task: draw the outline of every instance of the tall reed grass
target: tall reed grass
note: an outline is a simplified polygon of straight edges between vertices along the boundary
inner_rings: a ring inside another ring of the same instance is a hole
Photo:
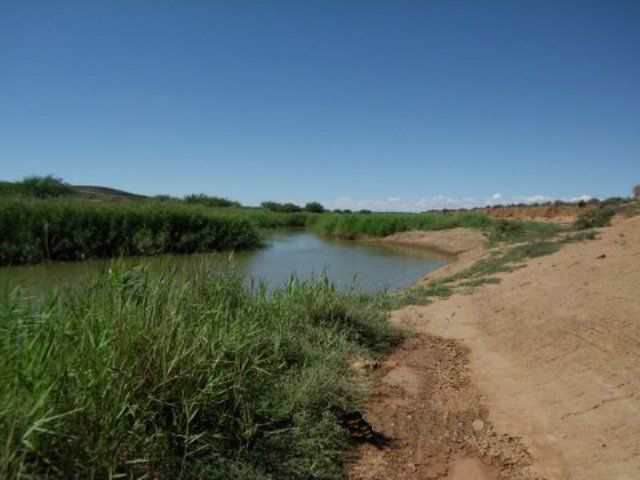
[[[325,235],[346,239],[354,239],[361,236],[379,237],[410,230],[438,230],[458,227],[485,228],[491,226],[493,220],[485,215],[467,212],[461,213],[439,214],[391,213],[378,213],[332,214],[322,216],[314,226]]]
[[[273,292],[247,290],[240,280],[216,277],[202,269],[185,279],[170,272],[152,275],[143,268],[115,269],[63,295],[50,294],[45,301],[32,304],[19,289],[6,290],[0,309],[0,478],[332,479],[342,477],[341,462],[345,435],[330,412],[330,407],[354,408],[364,392],[346,361],[354,355],[378,355],[397,338],[387,325],[383,296],[368,297],[340,293],[326,281],[306,283],[293,280],[284,288]]]
[[[331,237],[345,239],[356,239],[360,237],[380,237],[390,235],[394,233],[415,230],[431,231],[461,227],[485,230],[492,241],[516,241],[538,237],[545,238],[559,231],[559,227],[555,224],[525,221],[494,219],[485,214],[463,211],[443,214],[437,213],[376,213],[326,214],[318,217],[312,225],[319,233]]]
[[[110,257],[122,255],[150,255],[162,253],[190,253],[200,251],[253,248],[260,243],[260,236],[256,225],[247,219],[232,215],[219,213],[206,207],[170,203],[137,201],[93,202],[84,200],[58,199],[39,200],[24,198],[0,199],[0,264],[12,264],[35,263],[45,260],[73,260],[91,257]]]

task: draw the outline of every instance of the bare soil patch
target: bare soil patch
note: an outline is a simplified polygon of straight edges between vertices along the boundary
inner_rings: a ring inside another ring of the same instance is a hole
[[[370,445],[362,446],[359,460],[353,464],[350,473],[352,478],[361,480],[384,479],[454,479],[465,480],[528,479],[537,478],[529,472],[531,460],[525,448],[513,436],[495,433],[488,410],[483,407],[480,395],[471,380],[467,365],[467,350],[456,341],[424,334],[408,340],[381,364],[381,369],[366,416],[369,422],[395,440],[391,447],[382,450]]]
[[[479,209],[480,212],[496,218],[503,218],[523,220],[552,222],[562,224],[569,224],[573,222],[579,214],[585,211],[596,207],[592,205],[582,207],[566,205],[547,205],[543,206],[536,206],[520,207],[512,206],[493,208]]]

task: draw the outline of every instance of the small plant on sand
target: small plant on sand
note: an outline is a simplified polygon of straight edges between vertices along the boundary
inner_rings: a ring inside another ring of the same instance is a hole
[[[459,285],[460,287],[475,288],[475,287],[487,284],[496,284],[500,283],[501,279],[499,278],[487,277],[482,278],[474,279],[462,282]]]
[[[526,229],[519,223],[498,218],[492,226],[490,233],[490,242],[497,242],[522,238],[526,233]]]
[[[586,211],[579,215],[574,223],[574,227],[579,230],[609,226],[611,225],[611,220],[615,213],[614,209],[606,208],[599,208]]]
[[[395,298],[396,302],[393,306],[397,308],[406,305],[425,305],[431,303],[432,298],[436,297],[441,298],[447,298],[453,294],[454,290],[443,281],[437,281],[430,283],[420,283],[398,294]]]

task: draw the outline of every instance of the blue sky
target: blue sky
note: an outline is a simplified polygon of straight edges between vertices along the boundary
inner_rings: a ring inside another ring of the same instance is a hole
[[[640,1],[309,1],[55,1],[0,1],[0,179],[18,179],[29,174],[55,173],[72,183],[106,185],[146,194],[199,192],[230,197],[252,205],[264,200],[303,202],[316,199],[329,206],[407,210],[542,198],[627,195],[640,176]]]

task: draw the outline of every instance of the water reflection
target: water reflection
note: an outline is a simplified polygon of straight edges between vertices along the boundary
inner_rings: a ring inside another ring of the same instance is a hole
[[[126,260],[126,262],[147,264],[152,271],[167,266],[175,267],[177,272],[188,272],[200,265],[204,264],[223,273],[232,270],[245,277],[247,282],[265,281],[272,289],[282,285],[294,274],[302,280],[320,276],[324,273],[342,290],[355,286],[366,293],[387,288],[393,290],[405,289],[426,273],[448,263],[444,257],[422,250],[390,247],[366,243],[331,241],[316,236],[308,232],[301,231],[274,234],[270,238],[266,247],[257,251],[233,253],[213,253],[190,255],[167,255]],[[92,276],[113,265],[114,260],[91,260],[79,262],[56,262],[30,266],[0,268],[0,285],[21,283],[34,293],[38,293],[50,287],[62,288],[77,283],[84,277]]]

